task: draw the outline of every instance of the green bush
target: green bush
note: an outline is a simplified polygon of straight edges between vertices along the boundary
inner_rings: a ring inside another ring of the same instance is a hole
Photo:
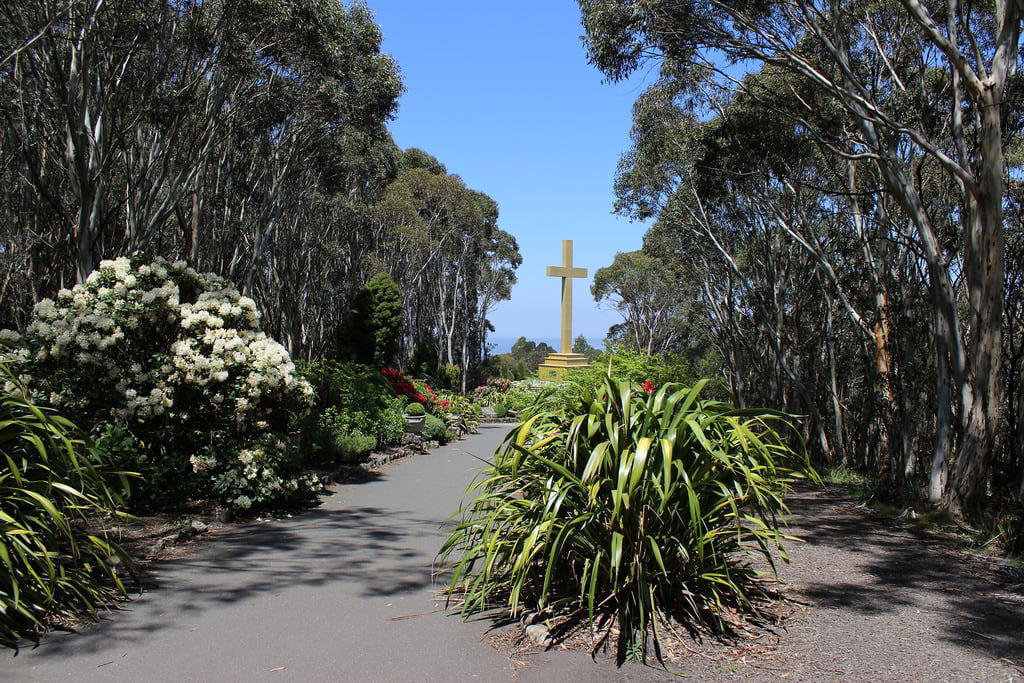
[[[454,421],[461,417],[461,422],[468,431],[475,431],[479,425],[482,414],[482,407],[467,397],[453,392],[442,391],[438,393],[438,404],[445,415],[445,419]]]
[[[452,390],[458,390],[461,384],[461,369],[457,365],[446,363],[441,367],[441,378],[446,388]]]
[[[116,513],[126,483],[105,471],[103,464],[94,460],[74,425],[52,411],[35,406],[5,365],[0,363],[0,383],[5,387],[0,397],[0,568],[0,645],[16,648],[20,638],[31,638],[57,620],[75,620],[95,616],[97,610],[126,592],[115,568],[118,563],[128,568],[128,558],[103,532],[89,532],[87,524]]]
[[[504,418],[508,416],[509,407],[505,403],[501,402],[496,402],[491,406],[495,413],[495,417],[500,418]]]
[[[335,436],[335,448],[344,461],[356,461],[372,451],[376,445],[376,439],[371,436],[365,435],[357,431],[350,434],[340,434]]]
[[[297,374],[287,350],[261,331],[255,303],[218,275],[197,272],[180,262],[172,264],[161,258],[134,256],[104,262],[82,283],[38,303],[18,349],[11,354],[37,402],[46,403],[103,432],[108,422],[124,425],[128,435],[107,434],[107,441],[130,438],[136,452],[126,464],[138,467],[145,480],[135,489],[131,504],[138,508],[176,504],[194,495],[214,495],[218,477],[243,477],[251,486],[279,492],[264,501],[269,505],[292,504],[290,492],[305,498],[310,481],[279,473],[272,458],[259,471],[220,457],[215,467],[199,468],[195,456],[246,448],[269,439],[284,439],[296,413],[304,413],[312,403],[313,388]]]
[[[439,559],[453,569],[451,588],[464,596],[462,611],[467,617],[503,599],[514,615],[521,606],[551,612],[613,613],[618,618],[620,660],[628,653],[645,657],[648,634],[657,645],[659,622],[671,618],[721,631],[728,628],[722,613],[732,609],[755,609],[755,571],[747,559],[758,556],[774,568],[771,548],[781,549],[780,515],[787,511],[783,496],[805,462],[773,427],[789,428],[788,417],[771,411],[740,410],[727,403],[701,399],[704,380],[689,390],[669,384],[650,394],[627,383],[605,382],[595,397],[587,397],[578,405],[534,414],[510,433],[491,465],[471,488],[477,497],[461,509],[461,520],[445,543]]]
[[[425,410],[422,404],[415,402],[411,402],[406,406],[406,410],[405,414],[413,417],[425,415]]]
[[[427,414],[424,428],[422,433],[424,438],[429,440],[438,441],[443,443],[448,441],[447,432],[447,428],[445,422],[439,418],[433,415]]]
[[[501,396],[501,403],[506,406],[506,410],[514,410],[520,413],[534,404],[541,396],[540,392],[533,391],[526,387],[520,386],[515,386]]]
[[[301,426],[314,455],[324,451],[315,445],[318,440],[338,431],[349,434],[356,431],[375,438],[377,447],[397,443],[404,431],[404,400],[393,395],[390,387],[377,369],[354,363],[344,363],[333,360],[321,360],[306,365],[301,372],[316,388],[316,399],[313,414],[302,422]]]
[[[377,446],[377,438],[362,431],[353,418],[359,414],[340,410],[332,406],[327,408],[312,425],[305,430],[307,459],[319,462],[349,462],[358,460]]]

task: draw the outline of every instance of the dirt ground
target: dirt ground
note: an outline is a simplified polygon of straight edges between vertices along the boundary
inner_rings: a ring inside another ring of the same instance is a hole
[[[1010,567],[1005,561],[960,550],[952,538],[901,524],[855,503],[842,488],[799,491],[789,500],[793,511],[789,532],[803,540],[786,544],[792,563],[779,565],[787,615],[781,627],[759,632],[756,637],[728,646],[715,642],[675,641],[670,649],[683,657],[667,664],[669,670],[697,680],[897,681],[1024,681],[1024,571]],[[529,659],[529,649],[522,648],[510,656]],[[648,670],[651,678],[670,678],[654,668]]]

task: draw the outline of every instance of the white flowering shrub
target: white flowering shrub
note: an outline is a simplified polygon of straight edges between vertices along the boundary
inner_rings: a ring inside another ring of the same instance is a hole
[[[96,426],[110,451],[135,453],[134,463],[148,482],[149,495],[171,501],[197,495],[218,494],[223,501],[239,507],[278,505],[314,494],[319,482],[296,475],[298,468],[283,438],[291,418],[308,410],[313,398],[313,387],[298,375],[286,349],[259,330],[259,314],[253,301],[239,293],[226,279],[159,258],[128,257],[104,262],[84,283],[37,304],[30,324],[21,338],[6,330],[2,338],[17,345],[9,354],[34,395]],[[241,453],[252,454],[253,462],[246,462]]]

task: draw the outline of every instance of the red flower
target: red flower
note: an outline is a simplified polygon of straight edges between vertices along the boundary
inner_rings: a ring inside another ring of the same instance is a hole
[[[656,387],[652,381],[648,380],[643,382],[642,387],[645,392],[649,394],[655,391]]]

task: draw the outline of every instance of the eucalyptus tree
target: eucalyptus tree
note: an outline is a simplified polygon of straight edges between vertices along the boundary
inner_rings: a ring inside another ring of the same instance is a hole
[[[212,0],[126,2],[122,0],[42,0],[37,3],[6,3],[0,11],[0,40],[6,57],[0,70],[0,156],[2,176],[10,189],[2,206],[3,320],[17,326],[34,300],[89,274],[99,259],[135,251],[155,252],[227,275],[257,299],[270,318],[268,327],[302,355],[327,349],[340,308],[327,291],[347,298],[361,282],[358,234],[376,194],[395,175],[397,151],[386,129],[402,87],[394,61],[380,53],[381,34],[365,5],[301,0],[291,3]]]
[[[522,261],[514,238],[497,227],[498,207],[491,197],[466,187],[460,177],[448,173],[442,163],[420,149],[404,150],[395,180],[386,188],[374,208],[372,220],[376,246],[375,262],[392,275],[401,288],[406,315],[401,342],[401,355],[408,361],[418,347],[428,346],[439,363],[459,365],[464,384],[480,362],[486,348],[487,314],[498,301],[509,298],[515,270]]]
[[[0,327],[22,327],[35,301],[89,275],[101,259],[142,251],[187,261],[198,270],[222,273],[260,304],[264,327],[300,358],[334,353],[338,331],[357,292],[377,273],[391,272],[403,292],[402,357],[408,359],[417,344],[428,343],[442,362],[461,364],[465,378],[484,354],[488,311],[509,293],[520,258],[514,238],[498,229],[496,202],[468,188],[425,151],[399,151],[387,129],[402,89],[396,63],[381,51],[381,33],[365,4],[315,0],[282,3],[259,0],[44,0],[0,5],[0,180],[8,189],[0,205]]]
[[[641,98],[637,121],[658,108],[682,108],[684,115],[658,124],[660,138],[635,144],[631,158],[669,178],[681,179],[679,147],[697,122],[722,115],[738,95],[761,104],[764,125],[794,132],[813,145],[822,159],[812,177],[802,177],[803,165],[771,169],[765,191],[793,195],[800,184],[817,187],[819,209],[807,217],[843,209],[849,220],[833,226],[853,233],[860,252],[848,267],[872,290],[872,300],[855,305],[842,273],[821,245],[819,229],[800,212],[793,221],[780,214],[780,201],[760,191],[754,212],[772,221],[815,262],[817,271],[862,335],[874,339],[881,391],[892,398],[893,324],[887,287],[898,273],[909,273],[924,287],[935,357],[931,496],[958,513],[980,506],[987,490],[1005,408],[1003,358],[1005,149],[1019,124],[1015,108],[1022,6],[1015,2],[981,6],[949,2],[924,5],[916,0],[870,3],[860,1],[731,3],[664,0],[580,0],[592,61],[612,79],[623,78],[650,59],[661,63],[659,83]],[[626,174],[620,197],[643,211],[660,212],[676,185],[636,203]],[[753,66],[762,70],[762,79],[748,79],[738,73]],[[770,78],[784,89],[764,86]]]
[[[590,288],[595,300],[609,306],[621,314],[625,320],[619,331],[630,347],[647,354],[657,354],[673,349],[681,340],[686,306],[692,302],[680,297],[675,287],[675,279],[667,262],[641,251],[617,253],[612,264],[596,271]]]

